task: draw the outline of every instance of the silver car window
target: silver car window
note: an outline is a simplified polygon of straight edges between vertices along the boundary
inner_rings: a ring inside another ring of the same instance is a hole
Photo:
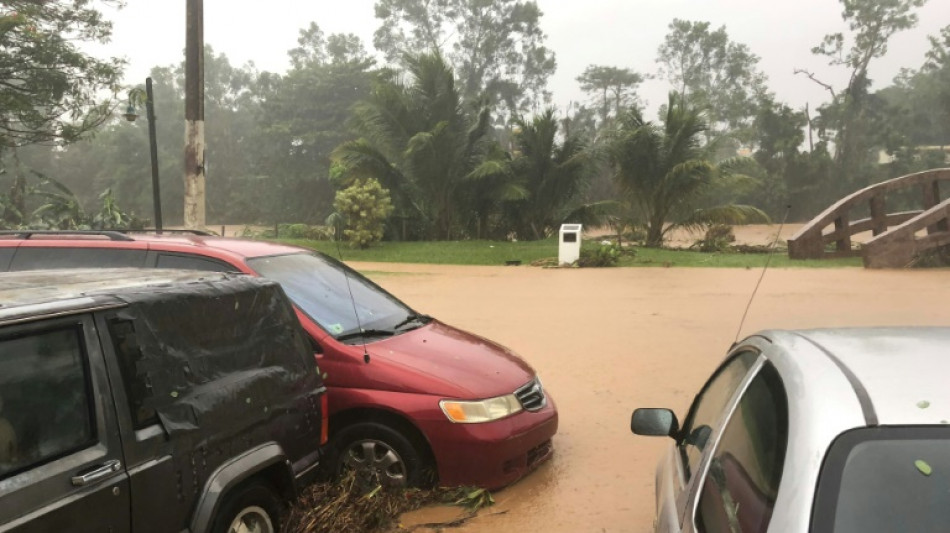
[[[777,370],[767,361],[746,388],[718,441],[704,478],[696,514],[697,531],[708,533],[765,533],[768,528],[780,485],[788,441],[788,401],[784,386]]]
[[[679,443],[679,447],[684,465],[685,475],[687,482],[697,470],[701,460],[703,451],[718,428],[724,410],[758,357],[757,352],[745,351],[736,355],[721,365],[696,397],[684,422]]]

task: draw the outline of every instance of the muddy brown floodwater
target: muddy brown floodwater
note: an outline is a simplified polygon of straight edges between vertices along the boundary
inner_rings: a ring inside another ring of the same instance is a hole
[[[637,406],[670,406],[682,417],[692,397],[735,339],[739,322],[761,270],[668,268],[546,269],[531,267],[469,267],[366,263],[354,263],[355,267],[420,311],[509,346],[535,367],[558,406],[561,427],[554,440],[555,456],[528,477],[494,495],[497,503],[452,532],[650,532],[654,513],[654,468],[665,439],[633,436],[629,429],[630,412]],[[744,336],[764,328],[800,328],[870,325],[950,325],[950,270],[870,271],[857,268],[828,269],[772,269],[766,275],[740,334]],[[402,516],[402,526],[444,521],[459,514],[459,510],[435,507]]]

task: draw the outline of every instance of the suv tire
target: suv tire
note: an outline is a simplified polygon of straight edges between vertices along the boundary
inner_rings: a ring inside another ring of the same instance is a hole
[[[247,530],[263,533],[278,533],[280,529],[279,519],[280,501],[274,490],[267,485],[260,483],[253,483],[238,488],[234,494],[226,499],[212,529],[212,533],[232,533],[246,530],[238,528],[242,523],[246,525]]]
[[[418,487],[425,484],[427,469],[423,454],[417,446],[401,432],[387,425],[376,422],[361,422],[344,427],[333,437],[330,449],[329,465],[333,474],[340,476],[351,470],[356,472],[357,482],[369,490],[379,485],[390,487]]]

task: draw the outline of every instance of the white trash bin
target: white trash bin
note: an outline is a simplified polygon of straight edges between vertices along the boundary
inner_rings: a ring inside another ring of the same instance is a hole
[[[558,263],[562,266],[572,264],[578,260],[580,256],[581,244],[582,224],[562,224],[559,231],[559,246]]]

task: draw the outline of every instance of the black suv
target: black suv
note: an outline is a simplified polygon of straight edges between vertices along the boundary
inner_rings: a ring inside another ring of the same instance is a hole
[[[326,441],[325,390],[308,342],[281,287],[273,281],[241,275],[171,270],[99,269],[66,271],[38,271],[0,274],[0,532],[171,532],[278,531],[281,506],[318,466],[320,444]]]

